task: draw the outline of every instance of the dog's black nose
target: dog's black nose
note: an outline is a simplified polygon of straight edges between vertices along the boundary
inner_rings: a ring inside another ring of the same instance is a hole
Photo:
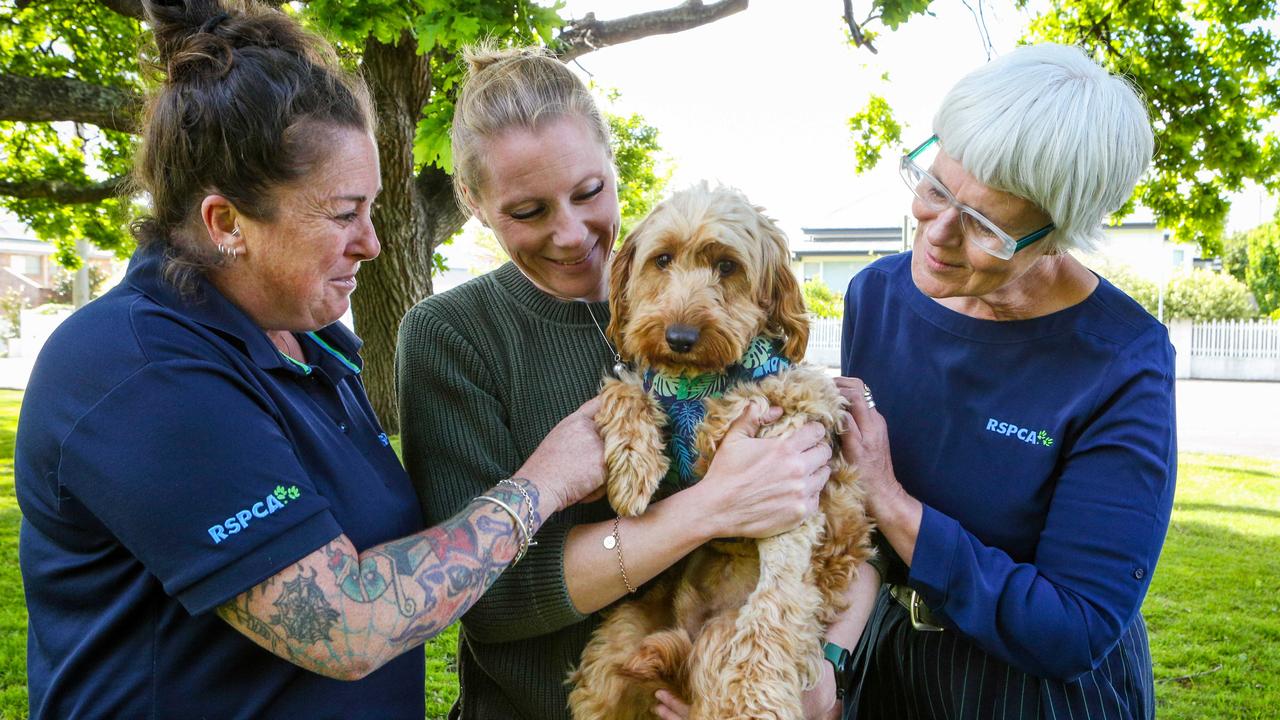
[[[668,345],[674,352],[681,353],[688,352],[698,340],[700,336],[700,332],[698,328],[688,325],[678,324],[668,326],[665,336]]]

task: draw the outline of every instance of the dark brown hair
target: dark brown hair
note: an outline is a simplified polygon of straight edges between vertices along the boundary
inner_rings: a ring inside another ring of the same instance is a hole
[[[196,275],[218,265],[220,257],[205,234],[198,214],[203,197],[214,192],[228,198],[240,213],[257,220],[272,220],[276,210],[273,191],[306,175],[324,156],[334,128],[372,130],[373,118],[367,89],[361,80],[341,70],[332,47],[277,10],[239,0],[143,0],[147,18],[155,34],[155,55],[143,64],[163,74],[162,82],[149,98],[142,123],[142,143],[135,160],[133,181],[139,191],[149,194],[151,213],[132,224],[133,232],[141,247],[158,246],[165,248],[165,276],[184,291],[193,288]]]

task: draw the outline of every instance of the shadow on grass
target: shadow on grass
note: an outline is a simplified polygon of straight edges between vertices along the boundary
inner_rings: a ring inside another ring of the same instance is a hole
[[[1175,502],[1175,510],[1184,512],[1195,511],[1204,511],[1243,514],[1272,518],[1280,518],[1280,511],[1270,509],[1235,505],[1225,505],[1209,503],[1185,502]]]
[[[1280,474],[1263,470],[1239,467],[1231,467],[1220,465],[1197,465],[1199,469],[1231,474],[1246,475],[1259,478],[1275,480],[1280,480]]]

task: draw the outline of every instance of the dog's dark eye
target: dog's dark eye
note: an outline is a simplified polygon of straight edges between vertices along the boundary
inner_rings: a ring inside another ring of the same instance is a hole
[[[726,277],[732,274],[738,269],[738,265],[734,261],[728,260],[722,260],[717,263],[716,268],[719,273],[722,277]]]
[[[660,269],[665,269],[670,263],[673,257],[669,254],[662,254],[655,257],[654,260],[655,265]]]

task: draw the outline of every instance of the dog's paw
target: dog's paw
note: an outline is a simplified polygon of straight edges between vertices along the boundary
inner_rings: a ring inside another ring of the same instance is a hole
[[[604,457],[608,472],[607,487],[610,504],[621,516],[637,516],[644,512],[668,469],[669,461],[665,455],[662,434],[665,416],[659,404],[639,386],[618,381],[607,383],[602,395],[603,403],[597,421],[605,447]]]
[[[669,460],[662,451],[661,437],[658,429],[647,425],[641,425],[624,441],[616,435],[606,442],[606,464],[608,471],[607,488],[610,505],[622,516],[637,516],[644,513],[669,468]]]
[[[630,477],[622,477],[618,474],[611,473],[608,492],[610,504],[620,516],[631,517],[642,515],[647,508],[653,496],[656,491],[662,475],[658,475],[656,480],[640,477],[633,472],[621,473]]]
[[[661,445],[650,442],[645,442],[641,442],[606,452],[606,462],[609,472],[607,488],[610,505],[622,516],[638,516],[644,513],[668,470],[669,460],[661,451]]]

